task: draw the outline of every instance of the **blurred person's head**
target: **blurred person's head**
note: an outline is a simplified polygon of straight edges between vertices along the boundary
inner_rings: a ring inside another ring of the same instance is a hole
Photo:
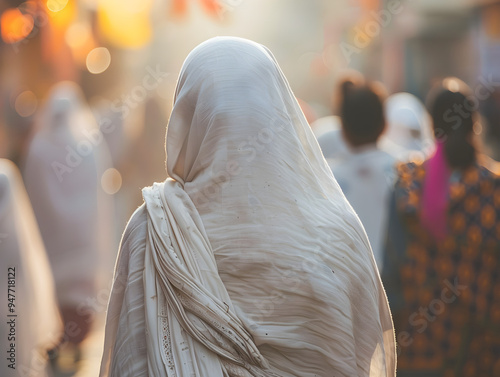
[[[363,75],[359,72],[354,70],[350,70],[340,75],[335,85],[332,100],[332,114],[338,115],[340,116],[341,111],[341,107],[344,99],[344,95],[347,87],[356,86],[360,86],[365,84],[365,79]]]
[[[83,93],[80,87],[76,83],[69,81],[61,81],[52,86],[45,101],[41,120],[46,127],[56,128],[62,126],[66,128],[71,121],[70,118],[75,114],[81,113],[85,108],[85,101]]]
[[[409,93],[402,92],[393,94],[387,98],[384,105],[387,123],[387,128],[382,138],[381,142],[386,148],[394,151],[398,154],[404,154],[414,156],[421,152],[426,153],[429,147],[433,145],[431,124],[430,117],[423,103],[415,96]]]
[[[442,143],[447,164],[452,168],[462,169],[467,167],[474,163],[475,159],[475,149],[472,143],[473,131],[473,127],[476,116],[474,107],[470,106],[468,99],[470,91],[469,87],[462,81],[453,77],[445,79],[434,87],[429,94],[429,111],[432,119],[435,137],[438,143]]]
[[[368,83],[358,84],[348,81],[342,82],[342,100],[340,106],[340,115],[342,123],[343,134],[347,142],[354,147],[375,143],[383,132],[385,128],[385,118],[381,90],[374,84]]]

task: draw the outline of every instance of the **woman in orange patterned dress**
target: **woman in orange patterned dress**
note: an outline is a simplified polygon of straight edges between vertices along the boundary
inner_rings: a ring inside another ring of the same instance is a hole
[[[398,377],[423,376],[456,377],[500,376],[500,177],[492,171],[493,164],[477,153],[472,142],[475,108],[473,99],[464,83],[454,78],[448,78],[430,94],[432,98],[430,107],[437,144],[436,153],[426,161],[401,164],[398,168],[398,178],[392,197],[384,262],[383,277],[394,319],[398,344]]]

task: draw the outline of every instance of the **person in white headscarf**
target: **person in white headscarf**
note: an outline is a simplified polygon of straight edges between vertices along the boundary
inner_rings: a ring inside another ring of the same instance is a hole
[[[434,145],[433,136],[430,117],[422,102],[412,94],[403,92],[394,94],[388,97],[384,103],[387,122],[387,128],[379,142],[380,147],[392,154],[402,161],[415,160],[423,161],[433,151]]]
[[[57,343],[62,332],[62,327],[55,294],[54,284],[45,250],[34,215],[17,167],[10,160],[0,159],[0,278],[2,282],[2,290],[0,294],[2,319],[0,327],[0,336],[3,346],[1,369],[3,377],[25,376],[42,377],[47,376],[47,351]]]
[[[93,318],[92,313],[85,304],[96,298],[100,266],[110,253],[112,230],[110,226],[110,199],[101,189],[101,177],[109,161],[105,143],[94,119],[85,105],[81,91],[76,84],[69,82],[61,82],[53,87],[46,103],[38,120],[36,132],[30,144],[23,171],[26,187],[40,228],[54,276],[60,309],[65,325],[71,322],[76,324],[76,329],[69,334],[66,340],[70,343],[77,345],[81,343],[90,330]]]
[[[360,222],[340,190],[303,115],[286,79],[270,51],[262,45],[240,38],[220,37],[202,43],[189,54],[180,72],[166,138],[168,180],[143,189],[144,204],[133,215],[123,235],[108,310],[101,376],[139,377],[182,376],[218,377],[235,376],[325,377],[330,376],[395,376],[395,343],[391,315],[366,234]]]

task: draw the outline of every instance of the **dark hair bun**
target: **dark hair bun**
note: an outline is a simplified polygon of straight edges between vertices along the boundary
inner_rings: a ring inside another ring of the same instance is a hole
[[[431,91],[429,109],[433,122],[434,130],[437,141],[444,143],[444,147],[445,155],[448,165],[453,168],[463,169],[474,163],[475,159],[475,149],[471,142],[475,113],[466,106],[467,100],[467,88],[465,84],[457,79],[453,89],[445,83],[453,79],[445,80]]]

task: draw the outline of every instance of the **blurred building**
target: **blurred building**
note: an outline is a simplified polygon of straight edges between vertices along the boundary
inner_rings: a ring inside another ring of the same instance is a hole
[[[422,0],[403,3],[404,8],[392,26],[385,31],[383,44],[382,79],[390,85],[393,90],[406,90],[414,93],[423,98],[432,84],[432,80],[452,75],[459,77],[472,86],[495,82],[495,77],[498,86],[500,75],[500,0],[442,0],[438,1]],[[401,67],[402,72],[399,79],[394,77],[394,67]]]
[[[452,75],[459,77],[472,86],[482,83],[480,79],[498,82],[500,77],[500,0],[418,0],[391,0],[375,1],[360,1],[343,26],[340,50],[344,56],[347,66],[365,73],[369,78],[381,81],[387,85],[390,92],[407,91],[424,98],[434,79]]]

